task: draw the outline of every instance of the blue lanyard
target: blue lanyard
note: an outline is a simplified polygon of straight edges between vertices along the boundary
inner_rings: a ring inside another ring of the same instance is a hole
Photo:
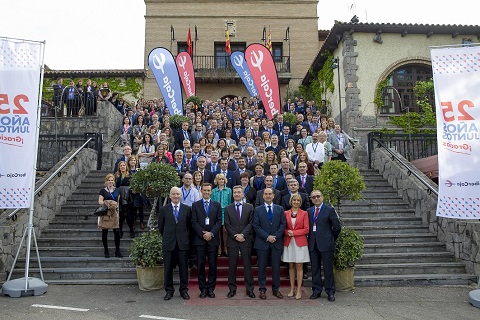
[[[110,189],[106,188],[105,188],[107,192],[111,195],[112,199],[116,201],[116,188],[113,192],[113,193],[108,190]]]
[[[209,216],[211,201],[213,200],[209,199],[208,202],[209,202],[208,206],[206,210],[206,215],[207,217]],[[205,209],[205,199],[203,202],[204,207]]]
[[[315,224],[316,222],[317,221],[321,210],[323,206],[323,203],[322,203],[319,208],[319,213],[317,217],[315,219],[315,214],[316,208],[314,211],[313,209],[312,215],[312,219]]]
[[[316,147],[314,149],[313,144],[312,142],[312,148],[315,153],[316,153],[316,151],[318,148],[318,143],[316,143]]]
[[[245,197],[248,191],[250,186],[248,185],[247,185],[244,190],[244,195]]]
[[[183,201],[185,201],[189,195],[191,191],[191,188],[185,196],[185,189],[182,185],[181,191],[182,190]]]

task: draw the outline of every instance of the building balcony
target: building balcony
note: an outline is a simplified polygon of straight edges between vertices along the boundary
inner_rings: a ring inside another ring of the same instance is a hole
[[[242,83],[241,79],[232,65],[229,56],[197,56],[193,55],[193,63],[195,71],[195,80],[199,83]],[[275,62],[279,83],[284,84],[288,84],[291,78],[290,65],[290,56],[283,56],[278,58]]]

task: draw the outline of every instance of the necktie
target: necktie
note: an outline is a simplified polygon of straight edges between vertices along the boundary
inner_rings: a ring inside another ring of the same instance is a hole
[[[273,187],[276,188],[277,181],[277,177],[275,175],[274,179],[274,183]]]
[[[176,223],[178,223],[179,214],[178,210],[178,206],[176,204],[174,207],[174,215]]]
[[[306,180],[305,176],[302,176],[302,187],[305,187],[305,178]]]
[[[217,165],[213,164],[211,166],[212,171],[211,169],[212,172],[216,172],[216,166]]]
[[[241,218],[240,205],[242,204],[238,203],[236,205],[236,211],[238,219],[239,221]]]
[[[318,207],[317,206],[315,212],[314,216],[314,220],[316,221],[318,217],[320,208]]]
[[[208,213],[209,201],[205,201],[204,206],[205,211],[207,214],[208,216]]]
[[[185,130],[184,132],[184,136],[187,141],[189,139],[188,136],[187,132]]]
[[[251,166],[252,164],[252,160],[250,157],[248,160],[248,166]]]
[[[268,212],[267,210],[268,218],[270,222],[271,223],[273,219],[273,213],[271,207],[272,206],[268,206]]]
[[[190,159],[187,159],[187,165],[190,165]]]

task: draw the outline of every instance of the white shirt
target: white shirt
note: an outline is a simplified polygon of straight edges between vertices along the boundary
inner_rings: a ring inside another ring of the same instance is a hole
[[[309,161],[313,163],[318,160],[320,164],[324,162],[325,154],[324,147],[323,143],[318,142],[313,144],[313,142],[308,144],[305,148],[306,153],[307,151]]]

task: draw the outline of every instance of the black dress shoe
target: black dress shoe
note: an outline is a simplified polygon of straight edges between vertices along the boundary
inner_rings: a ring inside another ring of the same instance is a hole
[[[172,299],[173,294],[169,292],[168,291],[164,297],[164,300],[167,301]]]
[[[333,302],[335,301],[335,296],[333,294],[329,294],[328,297],[328,301]]]
[[[266,294],[265,291],[260,291],[259,298],[263,300],[267,299],[266,298]]]
[[[189,300],[190,298],[189,294],[186,292],[182,293],[181,292],[181,297],[185,300]]]
[[[283,297],[282,293],[279,291],[274,291],[273,294],[274,296],[280,299],[284,298]]]
[[[105,250],[104,253],[104,257],[106,258],[110,258],[110,255],[108,250]]]
[[[228,294],[227,295],[228,298],[231,298],[235,296],[236,295],[236,291],[234,290],[230,290]]]
[[[208,292],[207,295],[209,298],[215,298],[215,294],[212,290],[211,292]]]
[[[319,293],[312,293],[312,296],[311,294],[310,299],[317,299],[321,297],[321,292]]]
[[[253,291],[247,291],[247,293],[246,293],[248,297],[253,298],[255,298],[256,297]]]
[[[202,300],[203,299],[206,298],[207,294],[207,292],[206,291],[202,291],[199,296]]]
[[[116,250],[115,253],[115,257],[122,258],[123,258],[123,256],[120,251],[121,250]]]

